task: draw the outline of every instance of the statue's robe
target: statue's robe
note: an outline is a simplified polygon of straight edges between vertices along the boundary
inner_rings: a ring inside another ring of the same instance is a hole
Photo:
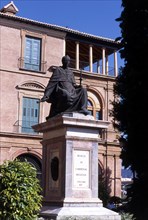
[[[44,93],[44,97],[42,98],[46,97],[46,101],[50,103],[51,103],[51,107],[49,116],[46,118],[49,118],[61,113],[66,112],[79,112],[84,114],[88,114],[88,111],[86,110],[87,106],[87,93],[86,89],[85,89],[80,86],[76,86],[76,82],[75,81],[74,76],[71,70],[67,68],[68,69],[64,69],[61,67],[57,67],[54,71],[48,83]]]

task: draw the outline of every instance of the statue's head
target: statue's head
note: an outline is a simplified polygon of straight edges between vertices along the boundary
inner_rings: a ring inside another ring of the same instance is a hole
[[[62,62],[63,66],[68,66],[70,62],[70,57],[67,55],[66,55],[62,57]]]

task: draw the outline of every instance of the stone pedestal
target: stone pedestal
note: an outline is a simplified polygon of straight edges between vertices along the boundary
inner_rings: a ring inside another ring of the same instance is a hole
[[[70,113],[52,118],[48,121],[32,127],[39,132],[43,132],[43,139],[42,143],[43,147],[43,183],[44,195],[43,207],[40,216],[44,217],[49,220],[64,220],[69,219],[74,220],[78,219],[99,220],[120,220],[120,216],[116,213],[102,207],[102,202],[98,197],[98,149],[99,129],[108,127],[108,122],[100,121],[95,121],[92,116],[85,116],[82,114]]]

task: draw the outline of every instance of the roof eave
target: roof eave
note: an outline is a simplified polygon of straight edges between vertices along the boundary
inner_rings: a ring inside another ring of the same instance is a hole
[[[114,39],[106,38],[90,34],[76,30],[65,27],[60,26],[56,25],[43,22],[41,22],[26,18],[18,16],[14,16],[10,15],[0,12],[0,17],[2,17],[18,21],[26,23],[28,23],[44,27],[52,28],[51,29],[60,31],[64,32],[77,36],[83,37],[89,39],[96,40],[109,43],[114,45],[115,47],[120,48],[122,47],[120,41],[115,41]]]

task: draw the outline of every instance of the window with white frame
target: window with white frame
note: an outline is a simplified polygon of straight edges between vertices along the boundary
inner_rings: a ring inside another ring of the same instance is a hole
[[[47,68],[46,64],[48,63],[45,60],[45,49],[46,39],[46,35],[38,33],[31,32],[27,30],[21,30],[21,39],[22,37],[21,44],[21,56],[19,59],[19,68],[25,70],[39,72],[46,72]]]

